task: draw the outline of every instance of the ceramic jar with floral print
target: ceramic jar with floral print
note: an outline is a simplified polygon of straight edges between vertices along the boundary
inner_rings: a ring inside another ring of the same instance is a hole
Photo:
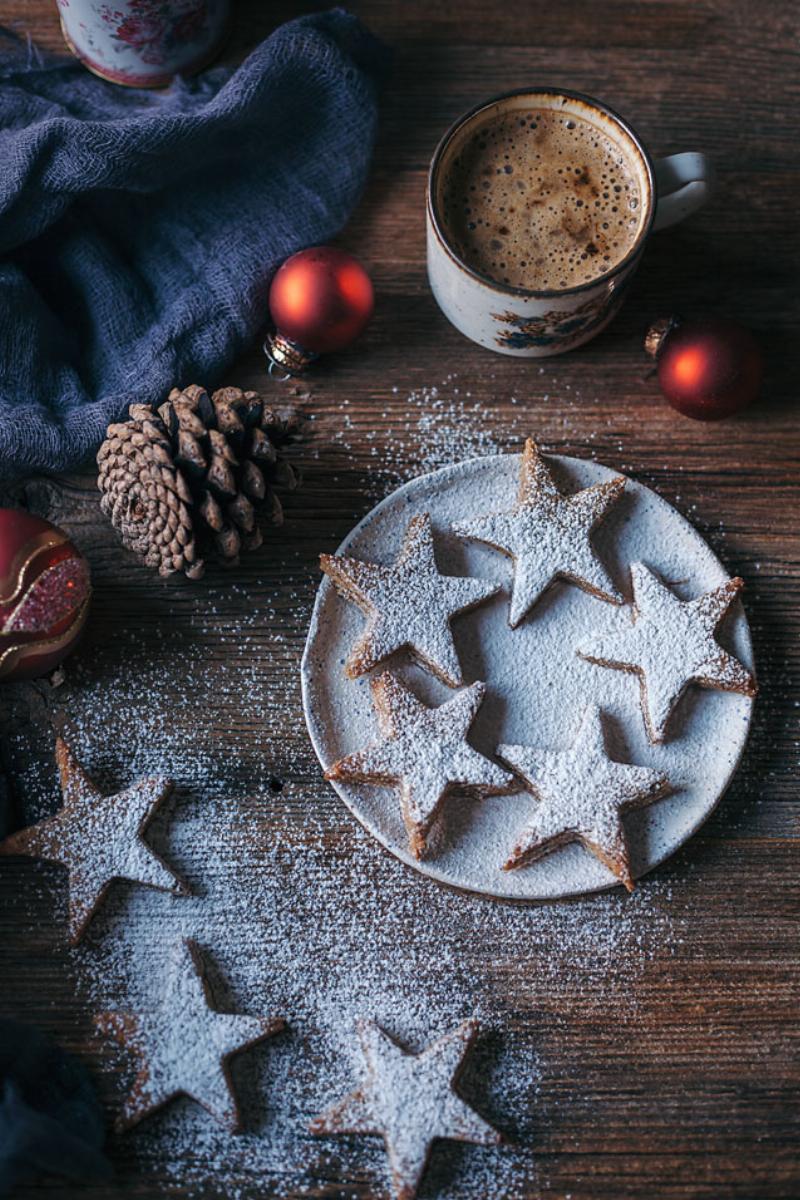
[[[114,82],[134,87],[158,87],[167,85],[176,74],[190,74],[208,64],[218,52],[226,31],[230,7],[229,0],[74,0],[58,0],[62,29],[68,47],[91,71]]]

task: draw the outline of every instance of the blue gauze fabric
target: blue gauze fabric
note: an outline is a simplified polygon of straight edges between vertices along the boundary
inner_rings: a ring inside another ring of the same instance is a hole
[[[62,470],[78,465],[99,445],[109,422],[122,416],[131,401],[158,402],[173,385],[214,384],[266,323],[269,279],[280,262],[299,248],[327,241],[347,222],[365,180],[376,128],[376,85],[385,65],[386,50],[350,14],[336,10],[297,19],[279,28],[236,69],[218,68],[190,81],[177,80],[167,92],[132,91],[98,80],[72,59],[21,63],[18,51],[0,64],[0,478],[11,478],[37,469]]]

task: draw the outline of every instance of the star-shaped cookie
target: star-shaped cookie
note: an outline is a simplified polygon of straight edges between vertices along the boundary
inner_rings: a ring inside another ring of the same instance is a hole
[[[138,1063],[134,1086],[125,1100],[116,1127],[126,1129],[179,1095],[188,1095],[233,1132],[239,1130],[239,1115],[229,1076],[228,1061],[232,1056],[281,1031],[285,1026],[284,1019],[221,1013],[214,1010],[204,957],[197,943],[187,938],[176,946],[162,999],[154,1011],[137,1013],[110,1011],[95,1016],[96,1028],[131,1051]]]
[[[498,756],[518,772],[527,786],[539,799],[539,804],[504,867],[511,869],[530,863],[563,845],[577,841],[609,868],[630,892],[633,888],[627,842],[622,818],[625,811],[646,805],[667,794],[670,789],[668,777],[653,769],[620,763],[609,758],[606,750],[600,711],[596,705],[589,705],[584,712],[577,736],[568,750],[556,751],[516,745],[500,745],[497,750]]]
[[[427,1163],[433,1141],[444,1138],[486,1146],[498,1145],[503,1137],[466,1104],[456,1092],[455,1086],[466,1055],[477,1034],[478,1023],[469,1019],[416,1055],[406,1052],[373,1021],[360,1021],[357,1026],[366,1066],[366,1077],[361,1086],[311,1122],[310,1131],[317,1135],[346,1134],[375,1134],[384,1138],[392,1172],[393,1192],[396,1200],[413,1200]]]
[[[63,806],[54,816],[8,836],[0,845],[0,855],[35,857],[66,866],[69,876],[68,937],[73,946],[81,939],[92,917],[115,879],[126,880],[186,895],[186,887],[141,836],[152,817],[172,791],[172,781],[162,777],[146,778],[115,795],[104,796],[94,785],[63,740],[58,737],[55,751],[64,802]]]
[[[371,680],[372,697],[383,739],[334,763],[325,773],[325,779],[343,782],[399,786],[402,816],[408,833],[410,850],[419,859],[426,853],[428,836],[447,796],[455,790],[483,796],[507,790],[512,778],[467,743],[466,736],[485,695],[485,683],[476,682],[436,708],[425,706],[394,674],[384,672]]]
[[[500,584],[475,578],[442,576],[436,568],[431,520],[428,513],[421,513],[410,520],[397,558],[390,567],[339,555],[320,555],[321,566],[343,596],[357,605],[368,617],[366,628],[347,660],[345,671],[352,679],[365,674],[395,651],[405,647],[427,669],[450,687],[459,687],[463,680],[450,626],[452,616],[476,606],[499,590]]]
[[[532,438],[525,442],[517,503],[513,508],[455,524],[452,530],[460,537],[484,542],[510,556],[515,564],[508,623],[515,628],[554,580],[565,580],[604,600],[620,604],[623,599],[591,547],[590,534],[624,491],[625,479],[619,477],[566,496],[558,490],[546,463]]]
[[[577,649],[580,656],[599,665],[639,674],[644,719],[649,739],[655,744],[665,741],[670,717],[689,684],[755,696],[757,688],[753,675],[735,658],[722,649],[715,639],[715,632],[743,586],[741,578],[732,579],[691,601],[681,601],[642,562],[631,565],[633,600],[629,622],[622,613],[618,630],[588,638],[585,647]]]

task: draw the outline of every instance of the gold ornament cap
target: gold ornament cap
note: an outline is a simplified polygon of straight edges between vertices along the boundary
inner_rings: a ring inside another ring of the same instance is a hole
[[[263,350],[268,360],[267,373],[272,377],[284,381],[303,374],[309,365],[317,359],[319,355],[306,349],[280,332],[276,331],[267,335],[263,345]]]
[[[659,318],[652,323],[646,334],[644,346],[646,352],[652,359],[657,359],[667,338],[682,322],[681,318],[675,315]]]

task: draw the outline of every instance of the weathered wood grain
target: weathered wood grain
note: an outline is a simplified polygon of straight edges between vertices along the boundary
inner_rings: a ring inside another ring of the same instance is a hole
[[[92,476],[24,483],[11,496],[67,527],[90,556],[97,596],[83,654],[113,687],[119,629],[156,665],[185,646],[207,657],[209,705],[203,723],[183,708],[164,715],[204,752],[223,760],[228,792],[244,799],[255,773],[264,773],[263,732],[225,682],[226,636],[251,608],[269,615],[247,634],[255,668],[287,697],[280,738],[271,738],[268,771],[283,788],[268,815],[260,808],[250,818],[297,825],[309,802],[327,823],[330,855],[348,857],[350,819],[321,776],[301,722],[297,673],[321,550],[330,551],[392,481],[432,464],[432,438],[476,437],[480,421],[509,449],[533,431],[549,449],[594,456],[649,483],[695,522],[732,572],[744,575],[762,691],[750,746],[728,796],[700,834],[656,874],[682,898],[682,941],[656,954],[634,981],[636,1008],[617,1017],[601,1004],[569,1004],[526,968],[525,947],[491,944],[465,950],[469,968],[491,990],[520,1046],[548,1064],[526,1127],[513,1131],[540,1156],[542,1184],[528,1194],[576,1200],[794,1200],[800,1193],[800,1068],[798,930],[800,899],[798,756],[800,704],[800,435],[798,427],[800,116],[796,4],[780,0],[756,8],[739,0],[492,5],[477,1],[365,0],[354,7],[396,50],[372,178],[342,243],[358,252],[375,276],[378,301],[374,322],[358,347],[321,363],[308,382],[315,434],[302,491],[288,498],[286,527],[230,576],[212,569],[201,587],[155,580],[123,552],[98,512]],[[699,148],[714,155],[721,187],[706,209],[685,226],[654,238],[623,313],[599,339],[564,358],[532,364],[490,355],[461,338],[443,319],[428,292],[424,266],[424,191],[427,162],[441,133],[463,110],[488,94],[532,83],[553,83],[597,94],[629,117],[656,154]],[[731,314],[751,325],[765,348],[767,376],[761,401],[749,414],[716,426],[682,420],[663,403],[640,344],[650,319],[670,311]],[[0,871],[0,1011],[37,1022],[97,1064],[101,1055],[77,991],[49,889],[27,887],[27,865],[8,862]],[[40,682],[2,691],[3,765],[14,783],[28,755],[46,771],[51,727],[68,720],[72,667],[62,690]],[[72,1200],[151,1200],[176,1184],[141,1174],[123,1143],[115,1183],[86,1192],[59,1182],[22,1190]],[[234,59],[282,20],[312,6],[240,2],[227,54]],[[5,0],[3,22],[49,49],[61,49],[55,5],[46,0]],[[342,1176],[303,1184],[303,1197],[376,1196],[351,1152],[342,1156]],[[120,730],[97,730],[114,783],[126,772]],[[267,387],[256,350],[228,374],[231,384]],[[436,385],[450,413],[438,423],[419,395]],[[439,1164],[424,1195],[448,1178]]]

